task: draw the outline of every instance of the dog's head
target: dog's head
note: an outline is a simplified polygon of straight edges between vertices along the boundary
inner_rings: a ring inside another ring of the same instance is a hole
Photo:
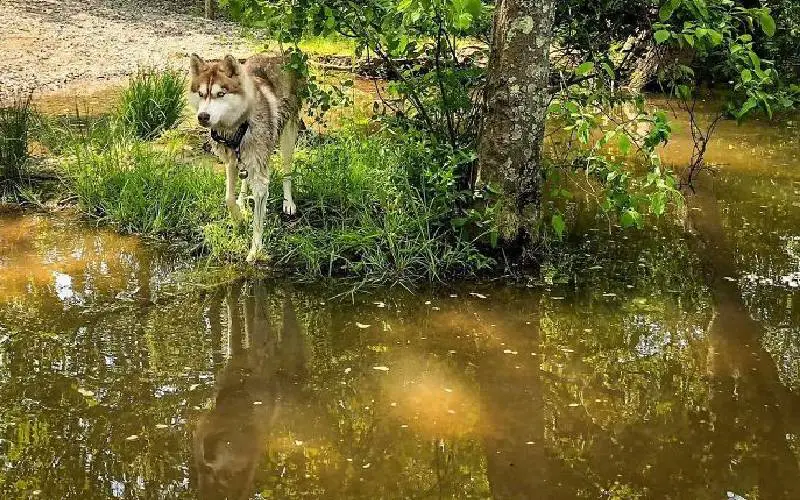
[[[240,122],[247,111],[247,103],[244,74],[244,69],[237,59],[230,55],[219,61],[205,61],[196,54],[192,54],[190,62],[191,89],[190,102],[197,111],[198,122],[204,127],[216,128],[221,127],[232,127]]]

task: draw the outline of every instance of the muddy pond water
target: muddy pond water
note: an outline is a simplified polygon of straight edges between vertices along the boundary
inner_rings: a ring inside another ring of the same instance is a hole
[[[97,498],[583,498],[800,499],[800,123],[723,125],[709,155],[721,165],[714,179],[718,213],[704,243],[668,221],[643,231],[619,231],[603,221],[582,224],[570,237],[571,260],[538,286],[466,285],[410,293],[391,290],[333,300],[329,291],[271,281],[237,282],[199,292],[173,293],[188,264],[166,250],[65,217],[32,215],[0,217],[0,498],[92,499]],[[664,155],[677,161],[690,147],[682,131]]]

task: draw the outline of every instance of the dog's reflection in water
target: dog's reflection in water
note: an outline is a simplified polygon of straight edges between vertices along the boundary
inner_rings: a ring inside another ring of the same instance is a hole
[[[193,436],[193,448],[199,497],[203,499],[247,499],[252,492],[257,468],[265,453],[270,431],[282,404],[298,392],[304,369],[304,343],[289,295],[283,292],[270,295],[265,285],[256,283],[244,287],[246,291],[243,302],[241,285],[231,286],[226,290],[228,357],[216,380],[216,395],[213,408],[198,419]],[[243,306],[244,328],[242,324],[242,301]]]

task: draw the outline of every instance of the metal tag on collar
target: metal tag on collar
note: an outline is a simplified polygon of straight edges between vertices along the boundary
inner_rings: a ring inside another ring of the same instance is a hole
[[[242,167],[241,160],[241,154],[240,149],[238,146],[234,151],[236,157],[238,170],[239,170],[238,177],[243,180],[248,178],[248,174],[247,169]]]

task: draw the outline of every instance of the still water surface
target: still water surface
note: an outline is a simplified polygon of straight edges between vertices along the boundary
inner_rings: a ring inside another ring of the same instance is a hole
[[[171,293],[185,265],[168,252],[70,219],[36,215],[0,218],[0,498],[411,498],[697,498],[800,499],[800,146],[796,124],[745,126],[724,123],[710,159],[724,163],[715,178],[719,216],[705,223],[705,241],[666,221],[645,231],[618,232],[603,222],[583,224],[570,238],[571,257],[536,287],[470,285],[433,291],[385,292],[334,300],[325,291],[265,281],[238,282],[203,292]],[[680,133],[666,155],[678,160],[689,145]]]

